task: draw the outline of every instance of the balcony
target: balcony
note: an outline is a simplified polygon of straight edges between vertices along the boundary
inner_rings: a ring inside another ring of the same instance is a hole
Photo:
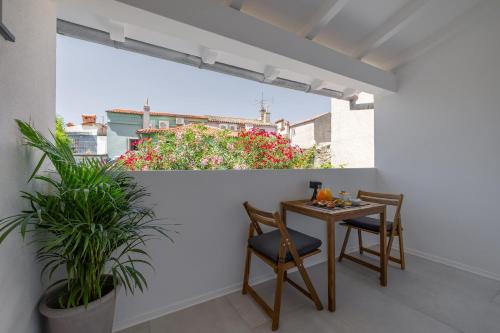
[[[321,253],[305,260],[304,265],[324,307],[322,311],[287,283],[283,290],[279,330],[283,332],[497,332],[500,326],[500,272],[497,207],[500,190],[498,149],[500,114],[498,110],[500,4],[494,0],[384,1],[382,6],[368,1],[234,1],[36,0],[20,1],[6,0],[0,8],[0,22],[15,38],[15,42],[0,39],[0,99],[2,144],[0,166],[0,218],[26,209],[18,191],[33,191],[34,185],[26,183],[41,155],[25,146],[13,119],[28,121],[47,135],[55,117],[56,33],[223,73],[350,102],[361,90],[375,95],[374,130],[375,168],[349,169],[173,171],[130,172],[133,178],[151,194],[144,205],[155,207],[156,215],[179,227],[173,243],[154,239],[146,245],[155,269],[143,271],[149,288],[134,294],[118,292],[112,332],[271,332],[271,320],[250,296],[241,294],[249,219],[242,205],[245,200],[266,211],[279,211],[280,202],[310,197],[309,181],[321,181],[324,187],[356,193],[359,189],[385,193],[403,193],[405,197],[401,215],[404,231],[406,268],[389,261],[386,286],[381,286],[378,273],[347,260],[335,264],[336,310],[329,311],[327,230],[323,221],[295,213],[287,214],[287,226],[322,241]],[[39,277],[42,265],[35,260],[35,247],[22,240],[15,231],[0,244],[0,332],[44,332],[44,320],[38,312],[38,304],[49,282]],[[252,264],[250,283],[269,305],[273,302],[276,274],[257,258]],[[381,261],[368,253],[360,254],[354,232],[345,252],[376,265]],[[340,254],[346,228],[337,223],[334,229],[334,254]],[[365,247],[378,250],[380,237],[368,235],[363,238]],[[288,276],[299,282],[299,272],[292,270]],[[392,256],[399,256],[395,241]],[[40,170],[52,168],[47,161]],[[355,112],[356,100],[352,102],[350,111]]]

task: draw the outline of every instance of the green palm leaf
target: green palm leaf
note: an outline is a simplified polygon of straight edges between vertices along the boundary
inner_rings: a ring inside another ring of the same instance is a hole
[[[50,141],[28,123],[16,119],[18,127],[25,139],[25,144],[42,152],[42,156],[28,180],[43,183],[49,188],[46,192],[22,192],[21,196],[28,204],[29,208],[16,215],[0,219],[0,243],[17,228],[24,235],[29,232],[34,234],[33,241],[38,244],[37,259],[44,263],[42,274],[50,279],[58,271],[65,267],[65,292],[59,299],[60,306],[68,308],[86,304],[101,297],[109,280],[115,286],[119,283],[123,285],[126,292],[143,291],[147,286],[147,282],[141,270],[147,266],[152,267],[151,259],[145,246],[150,239],[165,237],[172,240],[170,234],[174,231],[161,224],[150,207],[145,207],[143,201],[149,195],[146,189],[138,185],[132,176],[122,169],[121,165],[87,159],[78,164],[74,159],[69,143],[52,135]],[[47,174],[41,171],[46,159],[50,161],[56,172]]]

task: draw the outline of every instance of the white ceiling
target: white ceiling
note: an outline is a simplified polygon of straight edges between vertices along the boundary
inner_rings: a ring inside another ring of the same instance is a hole
[[[108,32],[117,23],[123,25],[126,37],[135,39],[198,56],[205,47],[216,52],[216,61],[245,68],[262,73],[269,67],[277,69],[280,77],[341,91],[352,88],[373,93],[393,92],[397,90],[394,69],[412,59],[412,55],[435,44],[435,36],[446,36],[446,30],[456,25],[450,24],[482,0],[216,0],[57,0],[59,18]]]
[[[387,28],[386,33],[392,36],[367,53],[361,60],[381,69],[391,70],[403,63],[403,58],[399,64],[396,58],[407,49],[431,36],[436,32],[446,27],[453,19],[458,17],[478,3],[480,0],[347,0],[342,8],[315,37],[312,41],[350,56],[356,56],[356,49],[362,42],[379,33],[384,29],[384,25],[392,19],[394,23],[392,28]],[[324,5],[334,4],[340,0],[244,0],[240,11],[288,31],[298,34]],[[229,5],[231,0],[217,0],[224,4]]]

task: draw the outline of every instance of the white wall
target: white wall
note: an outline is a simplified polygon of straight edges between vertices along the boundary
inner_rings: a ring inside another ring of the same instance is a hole
[[[99,155],[103,155],[107,154],[107,137],[105,136],[97,136],[97,154]]]
[[[14,118],[33,121],[39,129],[45,130],[54,126],[55,112],[55,10],[53,2],[49,0],[3,0],[3,21],[16,37],[16,43],[7,42],[0,38],[0,113],[2,120],[0,124],[0,136],[2,140],[0,147],[0,216],[4,217],[18,212],[23,207],[19,198],[19,190],[27,188],[26,181],[35,161],[21,144],[20,136],[14,122]],[[34,261],[34,247],[23,244],[19,236],[14,233],[0,248],[0,333],[32,333],[38,331],[38,316],[36,306],[41,290],[39,267]]]
[[[316,143],[314,137],[315,139],[315,130],[314,121],[293,127],[291,127],[290,132],[291,144],[296,145],[300,147],[305,149],[313,147]]]
[[[331,98],[331,109],[332,115],[331,120],[332,132],[331,130],[333,152],[332,157],[332,164],[337,166],[342,165],[349,168],[367,168],[374,167],[374,110],[351,110],[349,101]],[[366,94],[362,94],[357,103],[366,103],[373,102],[368,99]]]
[[[132,296],[119,295],[115,319],[115,330],[123,328],[240,288],[245,246],[249,221],[241,204],[247,200],[264,210],[277,210],[280,201],[310,197],[307,184],[311,180],[318,180],[336,192],[343,189],[353,192],[359,188],[374,189],[376,171],[372,169],[339,169],[334,170],[310,170],[196,171],[174,171],[133,173],[140,184],[147,186],[152,195],[149,203],[156,204],[157,217],[168,218],[168,222],[183,224],[178,228],[181,234],[175,237],[175,245],[165,241],[151,243],[150,248],[156,270],[147,274],[150,287],[145,293]],[[289,213],[289,226],[325,240],[326,226],[324,222],[303,217]],[[264,278],[273,276],[271,270],[254,260],[253,278]],[[345,231],[339,226],[336,243],[338,251]],[[326,258],[324,252],[308,263]]]
[[[500,279],[500,241],[500,221],[498,210],[500,195],[500,155],[499,151],[500,133],[500,105],[498,101],[500,86],[500,1],[487,0],[468,14],[459,33],[450,40],[418,58],[398,71],[400,90],[396,95],[376,99],[375,129],[376,166],[378,170],[378,189],[394,192],[401,192],[406,195],[403,214],[407,247],[417,253]]]

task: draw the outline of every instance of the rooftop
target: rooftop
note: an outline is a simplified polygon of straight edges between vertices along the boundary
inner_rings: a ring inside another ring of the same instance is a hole
[[[177,117],[205,120],[212,122],[226,123],[235,124],[246,125],[246,124],[259,126],[276,126],[270,122],[269,123],[263,122],[257,119],[251,119],[247,118],[235,117],[212,115],[192,115],[172,113],[161,112],[157,112],[151,111],[149,115],[154,116]],[[143,115],[144,111],[128,109],[112,109],[105,112],[112,113],[119,113],[126,114]]]
[[[139,134],[143,134],[164,133],[182,133],[190,129],[196,128],[199,125],[195,124],[189,124],[187,125],[169,128],[146,128],[140,129],[136,132]],[[209,134],[215,134],[223,131],[225,130],[214,127],[206,127],[206,132]]]
[[[245,125],[247,124],[252,125],[271,126],[275,126],[274,124],[269,122],[265,122],[255,119],[242,118],[236,117],[220,116],[212,115],[208,115],[208,121],[210,122],[214,122],[227,123]]]
[[[150,114],[151,116],[155,116],[176,117],[186,118],[197,119],[202,119],[207,120],[208,118],[207,116],[193,115],[181,114],[173,113],[161,112],[157,112],[151,111]],[[108,113],[119,113],[126,114],[143,115],[144,111],[128,109],[122,109],[116,108],[118,109],[113,109],[105,111]]]
[[[294,127],[310,122],[315,120],[326,115],[330,114],[330,112],[326,112],[307,119],[302,121],[291,124],[290,127]]]

